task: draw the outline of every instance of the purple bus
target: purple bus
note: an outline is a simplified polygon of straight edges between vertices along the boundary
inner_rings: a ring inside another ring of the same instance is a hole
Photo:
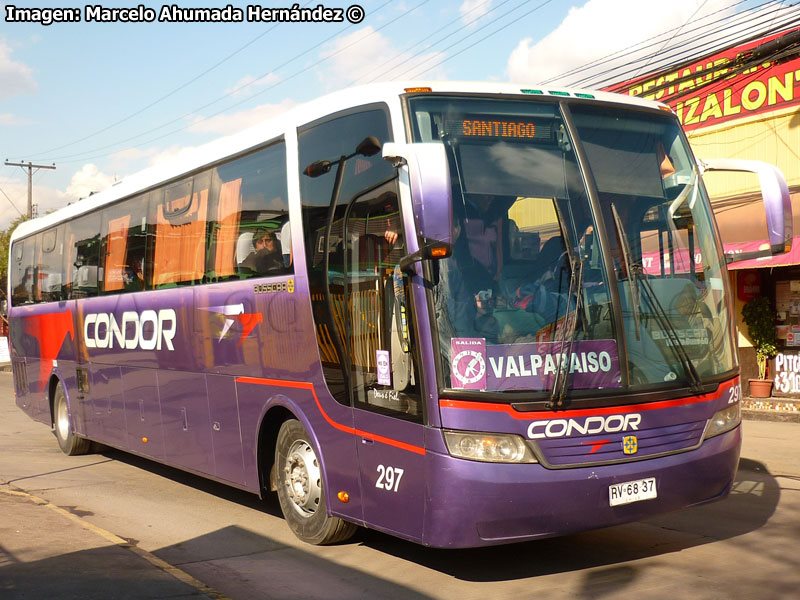
[[[340,92],[299,107],[270,122],[204,147],[176,163],[157,166],[54,213],[18,226],[11,240],[8,293],[11,348],[17,405],[33,418],[51,426],[62,451],[73,456],[104,444],[261,495],[276,492],[287,524],[300,539],[320,545],[345,540],[361,525],[433,547],[470,547],[528,540],[619,524],[726,497],[734,481],[740,449],[740,388],[726,262],[701,175],[708,169],[753,171],[759,175],[769,230],[769,253],[785,252],[791,240],[791,211],[783,176],[768,165],[732,161],[703,164],[694,158],[674,114],[663,104],[615,95],[485,84],[443,84],[413,88],[383,84]]]

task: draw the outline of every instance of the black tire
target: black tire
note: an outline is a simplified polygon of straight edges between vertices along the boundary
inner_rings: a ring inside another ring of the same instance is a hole
[[[298,420],[290,419],[283,423],[279,431],[276,442],[275,469],[278,497],[282,512],[289,527],[298,538],[310,544],[319,545],[333,544],[347,540],[357,531],[358,526],[327,514],[326,498],[320,462],[310,441],[310,437]]]
[[[56,388],[53,400],[53,429],[59,445],[61,449],[65,454],[70,456],[86,454],[90,452],[92,444],[90,440],[75,435],[72,421],[65,393],[60,382]]]

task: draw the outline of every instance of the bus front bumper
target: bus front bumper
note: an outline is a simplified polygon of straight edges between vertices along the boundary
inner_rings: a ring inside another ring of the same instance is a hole
[[[427,546],[455,548],[494,545],[562,535],[626,523],[726,497],[732,487],[737,468],[741,444],[741,425],[734,430],[705,441],[698,449],[669,456],[614,465],[548,470],[538,464],[501,464],[470,461],[430,452],[429,500],[422,542]],[[609,485],[650,478],[656,479],[657,498],[617,506],[610,506]]]

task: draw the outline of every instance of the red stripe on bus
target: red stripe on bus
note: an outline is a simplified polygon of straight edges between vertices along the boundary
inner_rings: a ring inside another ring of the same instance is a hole
[[[571,417],[581,417],[599,415],[620,414],[673,408],[712,401],[717,398],[739,381],[737,377],[720,385],[718,390],[703,395],[673,400],[654,402],[641,404],[604,407],[592,409],[532,412],[523,412],[515,410],[511,405],[492,403],[443,399],[439,401],[440,408],[447,408],[488,412],[498,412],[505,413],[516,419],[525,420],[552,418],[556,415],[563,415]]]
[[[243,376],[235,378],[237,383],[242,383],[258,385],[284,387],[296,389],[305,389],[310,390],[317,406],[324,419],[333,427],[338,430],[353,435],[360,436],[366,439],[381,443],[424,456],[426,452],[425,448],[403,442],[398,440],[344,425],[332,419],[324,409],[316,393],[314,385],[308,382],[269,379]]]

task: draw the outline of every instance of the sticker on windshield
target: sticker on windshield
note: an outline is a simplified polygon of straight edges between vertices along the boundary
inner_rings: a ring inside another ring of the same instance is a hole
[[[486,354],[486,342],[484,338],[451,338],[451,384],[454,389],[485,390],[487,381]]]
[[[571,353],[559,352],[561,345],[557,342],[547,342],[499,345],[489,345],[487,353],[487,388],[494,391],[511,390],[538,390],[552,387],[556,373],[563,363],[569,371],[569,388],[574,389],[595,389],[620,387],[620,369],[616,342],[612,340],[580,340],[573,343]]]

